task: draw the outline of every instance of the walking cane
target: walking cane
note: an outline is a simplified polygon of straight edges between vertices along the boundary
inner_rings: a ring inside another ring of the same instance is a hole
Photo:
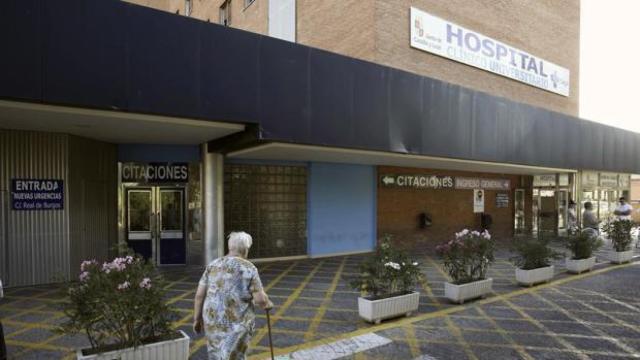
[[[267,308],[265,309],[266,313],[267,323],[268,329],[269,347],[270,345],[271,359],[274,360],[275,360],[274,355],[272,339],[271,331],[270,316],[270,312],[271,308]]]

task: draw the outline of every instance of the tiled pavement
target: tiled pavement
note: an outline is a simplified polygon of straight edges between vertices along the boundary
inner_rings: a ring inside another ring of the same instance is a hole
[[[626,357],[640,345],[640,304],[623,296],[606,299],[589,287],[581,288],[571,283],[559,286],[545,286],[537,291],[523,290],[514,282],[514,269],[508,260],[510,253],[501,250],[489,274],[494,280],[494,294],[486,300],[462,307],[450,304],[443,298],[445,274],[439,261],[429,254],[417,256],[427,280],[420,284],[420,309],[414,318],[387,321],[375,327],[359,319],[357,312],[357,294],[349,286],[349,279],[357,273],[358,264],[365,256],[353,256],[261,264],[259,268],[263,282],[275,305],[271,318],[274,346],[282,352],[288,352],[350,336],[375,331],[379,335],[394,341],[390,344],[356,354],[355,359],[385,359],[392,354],[395,359],[412,359],[424,354],[440,359],[458,358],[463,359],[502,358],[510,354],[515,358],[573,359],[586,347],[592,347],[590,359],[601,355]],[[72,349],[89,345],[83,336],[71,337],[54,334],[51,330],[64,319],[57,309],[59,294],[54,286],[37,287],[8,289],[5,298],[0,304],[0,310],[10,357],[24,359],[73,358]],[[180,314],[175,323],[176,327],[182,329],[192,337],[192,359],[207,358],[203,336],[195,336],[190,329],[194,293],[202,269],[182,269],[166,273],[168,299]],[[258,315],[256,332],[251,350],[252,357],[261,359],[268,355],[268,342],[265,317],[263,311]],[[630,345],[620,346],[611,338],[618,335],[636,338]],[[569,280],[559,260],[556,271],[561,282]],[[613,340],[615,350],[612,354],[609,348]],[[637,279],[639,268],[634,265]]]

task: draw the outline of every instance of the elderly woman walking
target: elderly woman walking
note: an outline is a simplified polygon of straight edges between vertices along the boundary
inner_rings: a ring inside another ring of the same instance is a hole
[[[212,261],[206,268],[202,276],[195,297],[193,330],[198,334],[204,329],[207,340],[208,356],[209,360],[240,360],[245,359],[245,354],[254,331],[255,321],[254,304],[264,309],[270,309],[273,305],[264,291],[257,269],[252,263],[247,260],[249,249],[253,243],[250,235],[244,232],[232,232],[228,238],[229,253],[225,256]]]

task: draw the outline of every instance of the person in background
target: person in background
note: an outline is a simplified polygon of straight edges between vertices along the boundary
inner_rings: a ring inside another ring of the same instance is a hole
[[[620,197],[619,199],[619,203],[615,210],[614,209],[614,213],[617,217],[617,219],[622,220],[631,220],[631,214],[633,210],[632,206],[626,202],[626,198],[624,197]]]
[[[3,328],[1,321],[0,323],[0,360],[6,360],[7,358],[6,344],[5,344]],[[4,297],[2,281],[0,279],[0,300]]]
[[[572,200],[569,200],[567,214],[568,212],[567,219],[567,228],[570,233],[575,233],[578,226],[577,219],[576,207],[576,203]]]
[[[228,237],[228,243],[229,253],[225,256],[214,260],[206,268],[200,280],[195,297],[193,331],[199,334],[203,329],[207,338],[208,360],[244,360],[249,344],[254,332],[255,322],[254,304],[268,310],[274,306],[264,291],[257,269],[247,258],[252,242],[251,236],[244,232],[232,232]]]
[[[582,220],[583,230],[591,229],[597,236],[599,233],[599,229],[600,221],[593,210],[593,204],[590,202],[586,202],[584,205],[584,211],[582,215]]]

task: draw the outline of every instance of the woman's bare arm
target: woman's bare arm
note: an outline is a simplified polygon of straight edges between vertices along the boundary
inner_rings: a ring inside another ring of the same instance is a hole
[[[273,304],[269,299],[268,295],[263,291],[260,291],[253,293],[254,304],[255,304],[262,308],[263,309],[271,309],[273,306]]]
[[[206,286],[199,285],[195,296],[194,303],[194,314],[193,329],[195,333],[200,333],[202,330],[202,312],[204,301],[206,294]]]

